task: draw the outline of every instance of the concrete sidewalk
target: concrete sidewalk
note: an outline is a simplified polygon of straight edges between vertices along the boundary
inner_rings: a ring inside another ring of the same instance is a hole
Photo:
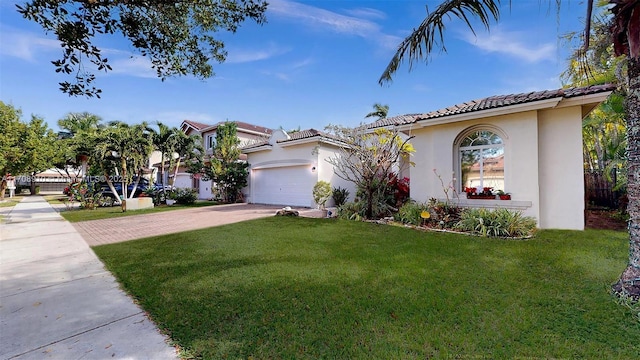
[[[144,313],[119,287],[113,276],[108,272],[73,226],[67,222],[40,196],[29,196],[14,207],[0,227],[0,359],[177,359],[176,350],[166,343],[166,339]]]

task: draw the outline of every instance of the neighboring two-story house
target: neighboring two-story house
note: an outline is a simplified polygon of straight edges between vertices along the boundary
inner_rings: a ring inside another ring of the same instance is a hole
[[[179,129],[189,136],[194,135],[202,138],[202,144],[205,151],[205,161],[207,164],[213,151],[216,139],[216,131],[219,125],[224,124],[222,122],[211,125],[189,120],[184,120]],[[195,188],[198,192],[198,198],[203,199],[207,199],[212,197],[212,185],[211,181],[205,181],[184,171],[185,169],[180,167],[173,181],[173,186],[181,188]],[[271,129],[238,121],[233,121],[237,126],[237,135],[240,142],[240,147],[245,146],[268,139],[272,133]],[[170,183],[169,179],[174,176],[174,172],[164,171],[165,184]],[[159,168],[160,159],[157,153],[153,162]],[[247,159],[244,155],[242,159]]]

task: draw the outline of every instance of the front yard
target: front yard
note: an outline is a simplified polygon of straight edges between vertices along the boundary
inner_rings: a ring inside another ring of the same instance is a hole
[[[628,253],[627,233],[608,231],[542,231],[531,241],[502,240],[417,231],[399,227],[338,220],[274,217],[230,225],[97,247],[93,250],[163,330],[167,332],[187,357],[218,358],[380,358],[384,359],[429,358],[636,358],[640,352],[640,310],[618,305],[607,291],[625,266]]]
[[[190,208],[218,205],[220,202],[208,201],[198,201],[193,204],[185,205],[179,204],[175,204],[171,206],[164,205],[158,205],[151,209],[131,210],[124,212],[122,211],[120,206],[104,207],[98,207],[94,209],[84,209],[74,208],[69,210],[65,209],[60,212],[60,215],[66,220],[70,222],[76,222],[94,220],[113,218],[138,215],[148,214]],[[50,200],[50,202],[59,204],[63,202],[55,198],[54,200]]]

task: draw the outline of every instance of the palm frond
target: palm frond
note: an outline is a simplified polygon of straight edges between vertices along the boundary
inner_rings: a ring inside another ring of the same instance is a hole
[[[409,63],[409,71],[415,62],[423,60],[427,63],[434,50],[446,51],[444,40],[445,20],[450,19],[452,15],[464,21],[475,36],[475,31],[470,18],[477,18],[485,29],[489,30],[491,22],[499,20],[501,0],[448,0],[443,2],[432,12],[427,11],[427,16],[420,25],[406,38],[400,44],[397,51],[378,81],[380,85],[392,82],[392,77],[406,59]]]

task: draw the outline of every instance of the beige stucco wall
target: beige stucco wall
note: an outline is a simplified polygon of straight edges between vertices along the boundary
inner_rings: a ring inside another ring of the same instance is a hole
[[[540,213],[539,223],[541,228],[557,228],[582,230],[584,226],[584,188],[581,119],[581,107],[571,107],[548,111],[540,111],[538,120],[540,145],[538,153],[539,161]]]
[[[332,188],[340,187],[349,190],[349,196],[347,201],[353,201],[356,193],[355,184],[343,179],[336,174],[333,166],[328,161],[328,159],[336,158],[340,156],[340,152],[338,148],[330,145],[325,145],[319,148],[318,160],[320,172],[319,179],[330,183]],[[330,207],[335,205],[333,199],[330,199],[326,206]]]
[[[487,207],[509,207],[523,211],[524,215],[536,217],[541,228],[584,229],[581,135],[581,110],[579,106],[543,111],[531,111],[413,129],[410,131],[415,137],[412,142],[416,150],[414,157],[415,167],[411,169],[411,198],[422,203],[432,197],[444,199],[445,195],[441,184],[433,169],[437,170],[446,185],[451,181],[453,172],[457,170],[457,156],[454,144],[459,134],[474,126],[486,125],[502,135],[505,146],[505,191],[512,193],[512,201],[467,200],[464,193],[459,196],[462,203]]]

